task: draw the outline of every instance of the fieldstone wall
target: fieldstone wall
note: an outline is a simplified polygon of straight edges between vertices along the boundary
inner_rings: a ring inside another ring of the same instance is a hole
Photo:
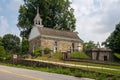
[[[41,42],[40,37],[38,37],[29,41],[29,52],[32,53],[33,51],[33,47],[35,49],[40,46],[41,46]]]
[[[100,52],[99,59],[99,60],[104,61],[104,56],[106,56],[108,61],[111,61],[112,59],[112,58],[111,54],[113,53],[105,52]]]
[[[100,51],[102,52],[94,52],[90,53],[92,54],[92,59],[94,60],[107,61],[112,61],[113,59],[112,53],[110,52],[106,52]],[[106,56],[106,60],[105,58]]]
[[[92,55],[92,59],[95,60],[96,60],[97,56],[97,52],[93,52],[91,53]]]
[[[63,41],[58,41],[58,51],[66,51],[70,50],[71,45],[72,47],[72,42],[68,41],[67,41],[61,40]]]
[[[29,51],[32,52],[33,52],[33,46],[34,48],[34,49],[38,47],[42,47],[44,50],[44,48],[48,48],[54,51],[55,41],[57,41],[57,51],[61,51],[59,52],[64,51],[70,51],[72,47],[72,43],[74,43],[74,50],[80,51],[78,50],[78,46],[80,46],[79,43],[79,42],[72,41],[68,40],[60,40],[49,38],[42,38],[44,37],[40,38],[42,37],[38,37],[30,41],[29,42]],[[82,47],[82,44],[81,45]],[[81,48],[81,50],[82,50],[82,49]]]
[[[54,49],[54,40],[53,39],[41,38],[41,47],[44,48],[48,48],[52,50]]]

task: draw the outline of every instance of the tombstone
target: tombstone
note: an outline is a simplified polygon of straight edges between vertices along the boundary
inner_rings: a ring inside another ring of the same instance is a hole
[[[52,58],[53,54],[53,50],[50,50],[50,58]]]

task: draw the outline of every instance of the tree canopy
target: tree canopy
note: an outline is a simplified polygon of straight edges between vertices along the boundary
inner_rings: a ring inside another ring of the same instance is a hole
[[[28,36],[31,30],[33,23],[34,23],[33,20],[36,14],[37,8],[36,10],[37,6],[39,7],[40,15],[43,20],[42,23],[45,27],[52,28],[60,30],[62,30],[60,29],[65,30],[74,31],[75,29],[75,22],[76,22],[75,18],[73,14],[74,10],[70,7],[70,3],[69,0],[24,0],[24,4],[20,6],[18,19],[18,23],[17,25],[21,32],[21,36],[24,37],[28,38]]]
[[[21,44],[22,49],[22,53],[28,53],[29,49],[29,43],[28,39],[23,39],[22,42],[22,46]]]
[[[97,45],[93,42],[95,41],[88,41],[90,42],[85,42],[83,47],[85,51],[86,50],[96,48],[97,48]]]
[[[2,37],[0,37],[0,46],[2,46]]]
[[[114,52],[119,53],[120,53],[120,24],[119,22],[116,26],[115,30],[111,33],[111,35],[107,38],[105,42],[103,42],[103,46],[104,45],[107,47],[111,48]]]
[[[20,38],[15,35],[9,34],[5,34],[7,35],[4,35],[2,40],[2,44],[7,52],[18,52],[20,49]]]

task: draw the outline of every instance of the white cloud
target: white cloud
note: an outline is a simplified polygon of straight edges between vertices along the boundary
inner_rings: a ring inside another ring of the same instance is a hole
[[[120,0],[108,0],[110,1],[104,0],[72,0],[72,4],[71,5],[75,10],[75,12],[74,13],[77,20],[76,22],[77,28],[78,33],[79,31],[79,36],[85,41],[93,40],[93,41],[97,42],[97,41],[101,42],[105,40],[110,34],[114,29],[116,24],[120,21],[120,9],[119,11],[120,7]]]
[[[6,32],[9,25],[8,26],[8,21],[7,20],[4,16],[0,16],[0,35],[2,35],[3,36]]]

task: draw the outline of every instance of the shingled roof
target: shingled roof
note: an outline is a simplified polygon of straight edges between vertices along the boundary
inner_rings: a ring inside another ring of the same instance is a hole
[[[82,41],[77,34],[78,33],[67,31],[65,31],[53,29],[44,27],[38,27],[38,29],[41,35],[53,36],[57,37],[68,38],[80,40]]]

